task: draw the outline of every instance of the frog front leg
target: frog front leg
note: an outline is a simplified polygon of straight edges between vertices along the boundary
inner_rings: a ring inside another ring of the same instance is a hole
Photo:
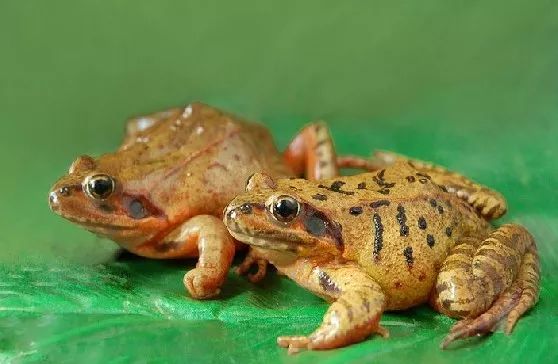
[[[334,263],[318,264],[307,259],[300,258],[290,265],[283,266],[275,264],[279,271],[287,275],[299,284],[325,299],[333,302],[325,314],[321,325],[314,332],[307,336],[283,336],[278,338],[278,344],[283,347],[288,348],[290,352],[295,352],[301,349],[329,349],[345,346],[352,343],[361,341],[373,333],[377,333],[387,337],[389,332],[378,324],[386,305],[386,297],[379,285],[357,265]]]
[[[198,299],[207,299],[215,296],[220,293],[220,288],[224,282],[235,253],[235,243],[220,219],[211,215],[199,215],[190,219],[178,227],[161,241],[145,244],[133,252],[141,255],[162,259],[191,257],[199,254],[197,265],[184,276],[184,285],[192,297]]]
[[[440,346],[444,348],[457,339],[488,333],[494,330],[501,320],[506,319],[505,333],[509,333],[519,318],[536,303],[538,297],[540,274],[538,257],[535,242],[527,230],[521,226],[509,223],[492,232],[483,242],[473,239],[465,240],[454,247],[452,252],[445,261],[439,273],[431,302],[437,310],[449,316],[463,319],[454,326]]]

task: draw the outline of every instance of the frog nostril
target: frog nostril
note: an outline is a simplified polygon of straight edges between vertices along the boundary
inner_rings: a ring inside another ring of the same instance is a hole
[[[69,196],[70,194],[70,188],[66,186],[63,187],[58,190],[58,193],[62,196]]]
[[[246,202],[239,207],[239,211],[244,214],[248,214],[252,213],[252,206]]]
[[[51,207],[53,207],[57,205],[58,203],[58,196],[56,192],[51,192],[49,195],[49,202]]]
[[[228,211],[226,215],[229,220],[235,219],[236,217],[236,210],[234,209],[232,209]]]

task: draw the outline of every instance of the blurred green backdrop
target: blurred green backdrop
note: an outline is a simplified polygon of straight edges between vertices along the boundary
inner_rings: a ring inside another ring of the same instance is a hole
[[[553,301],[558,291],[558,237],[556,143],[558,132],[558,4],[553,1],[360,2],[284,1],[106,1],[1,1],[0,6],[0,161],[2,165],[0,219],[3,223],[0,254],[0,362],[254,362],[271,361],[308,363],[318,360],[329,363],[419,360],[434,362],[465,361],[556,362],[558,307]],[[498,332],[486,340],[473,341],[459,349],[441,352],[436,347],[453,322],[422,308],[383,318],[393,335],[388,341],[377,338],[340,350],[288,356],[274,344],[277,334],[307,333],[319,322],[327,304],[284,279],[271,276],[258,288],[232,275],[221,299],[198,303],[184,296],[181,277],[195,263],[165,262],[115,258],[115,247],[49,213],[46,196],[51,183],[65,171],[75,156],[85,153],[98,154],[116,148],[126,117],[188,103],[200,100],[268,125],[282,148],[304,123],[319,118],[329,121],[339,152],[366,155],[378,147],[445,164],[505,193],[511,210],[504,220],[521,222],[532,230],[540,247],[543,269],[543,285],[540,304],[520,322],[511,338]]]

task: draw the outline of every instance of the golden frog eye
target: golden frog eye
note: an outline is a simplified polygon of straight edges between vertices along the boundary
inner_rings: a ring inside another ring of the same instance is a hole
[[[87,194],[91,197],[95,199],[105,199],[109,197],[114,191],[115,187],[115,182],[109,175],[99,174],[87,177],[84,182],[84,189]]]
[[[283,195],[276,198],[271,205],[271,212],[274,218],[281,222],[289,222],[295,219],[298,215],[300,211],[300,207],[299,203],[295,199],[290,196]]]

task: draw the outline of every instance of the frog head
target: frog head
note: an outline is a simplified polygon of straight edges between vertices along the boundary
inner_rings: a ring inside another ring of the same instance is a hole
[[[340,224],[330,218],[331,213],[326,207],[310,202],[306,195],[315,189],[312,182],[300,179],[283,179],[275,181],[265,174],[256,173],[247,181],[246,192],[234,198],[226,208],[224,214],[224,222],[233,237],[242,242],[261,248],[279,251],[289,251],[305,256],[310,256],[317,252],[321,254],[328,252],[336,255],[341,251],[343,244]]]
[[[127,248],[137,245],[152,237],[166,226],[166,219],[163,212],[148,200],[148,192],[133,191],[129,188],[130,180],[126,173],[126,168],[108,156],[97,159],[87,156],[81,156],[73,162],[67,174],[56,182],[49,193],[49,204],[52,211],[98,235],[115,241]]]

